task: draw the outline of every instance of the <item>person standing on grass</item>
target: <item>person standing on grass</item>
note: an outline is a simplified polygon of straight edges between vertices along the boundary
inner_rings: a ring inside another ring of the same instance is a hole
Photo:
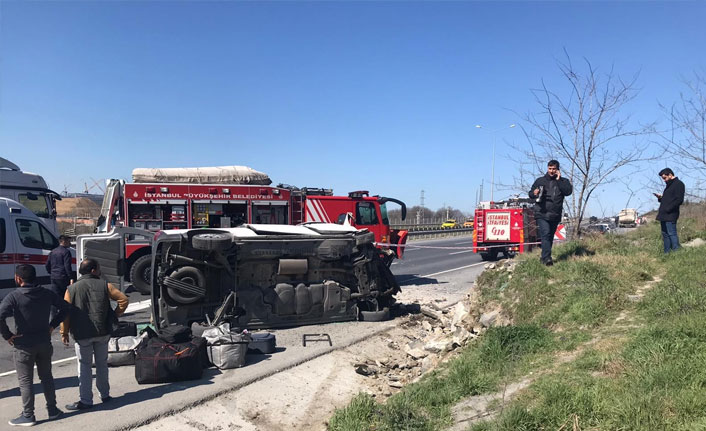
[[[71,306],[70,315],[65,319],[61,329],[62,340],[67,347],[69,343],[69,332],[73,336],[78,364],[79,392],[79,401],[66,405],[66,409],[72,411],[90,409],[93,405],[93,385],[92,362],[95,357],[96,377],[96,385],[103,403],[109,402],[112,398],[110,394],[108,363],[108,344],[112,327],[112,318],[111,299],[117,302],[117,307],[114,311],[116,316],[122,315],[128,307],[128,298],[118,289],[100,277],[101,273],[100,266],[96,260],[88,258],[80,262],[79,270],[80,278],[68,288],[64,298]]]
[[[680,205],[683,203],[685,194],[685,187],[684,183],[674,176],[674,172],[669,168],[660,170],[659,175],[665,183],[665,188],[662,194],[654,193],[660,203],[656,220],[660,221],[665,254],[680,248],[676,226],[680,211]]]
[[[536,204],[534,208],[535,216],[539,231],[541,243],[541,262],[548,266],[554,265],[551,255],[553,243],[554,235],[563,213],[563,205],[564,197],[571,195],[573,190],[571,182],[567,179],[561,177],[560,166],[558,160],[549,160],[547,167],[547,173],[543,176],[535,180],[528,194],[530,198],[536,200]]]
[[[33,389],[35,364],[43,388],[49,420],[58,418],[63,412],[57,408],[51,360],[53,349],[51,342],[51,334],[68,312],[68,304],[51,291],[35,284],[36,278],[36,270],[32,265],[22,264],[17,266],[15,273],[15,282],[19,287],[6,296],[0,304],[0,334],[14,349],[13,353],[23,407],[22,415],[9,421],[10,426],[33,426],[36,422],[34,411],[34,393]],[[13,317],[16,328],[15,333],[11,332],[6,322],[8,317]],[[49,321],[50,307],[58,309],[53,319]]]
[[[75,273],[72,268],[72,256],[70,251],[71,243],[71,238],[62,234],[59,238],[59,246],[51,251],[47,259],[45,267],[50,277],[51,285],[51,289],[61,298],[63,298],[67,287],[75,281],[76,277]],[[56,311],[53,307],[49,319],[54,317]]]

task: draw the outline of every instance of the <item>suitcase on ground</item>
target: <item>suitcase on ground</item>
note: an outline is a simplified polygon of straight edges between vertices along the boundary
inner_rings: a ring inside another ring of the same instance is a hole
[[[143,337],[135,336],[126,336],[124,337],[111,338],[108,343],[108,365],[114,367],[128,365],[135,365],[135,349],[143,339]]]
[[[169,343],[157,337],[144,339],[136,349],[135,366],[135,378],[139,384],[161,383],[200,379],[203,372],[203,356],[206,346],[206,340],[200,337],[196,337],[185,343]]]
[[[215,338],[208,338],[207,341],[208,342],[207,349],[210,362],[219,369],[227,369],[238,368],[244,366],[249,343],[251,339],[247,334],[239,334],[230,333],[223,334]]]
[[[183,325],[170,325],[159,330],[158,335],[161,339],[168,343],[184,343],[189,341],[192,337],[192,333],[191,328]]]
[[[118,322],[116,327],[111,331],[111,336],[115,338],[125,337],[132,336],[137,336],[137,326],[135,322]]]
[[[252,340],[248,345],[248,349],[250,353],[256,353],[267,354],[274,353],[276,349],[276,338],[274,334],[266,332],[260,333],[250,333]]]

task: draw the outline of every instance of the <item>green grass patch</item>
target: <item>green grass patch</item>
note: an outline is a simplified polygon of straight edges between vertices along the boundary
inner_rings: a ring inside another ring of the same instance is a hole
[[[409,386],[393,396],[384,404],[377,403],[368,395],[360,394],[346,407],[336,411],[329,424],[329,429],[338,431],[363,430],[437,430],[450,423],[450,408],[465,397],[496,391],[503,379],[519,377],[536,360],[556,347],[555,336],[549,330],[532,325],[522,325],[489,329],[478,344],[467,347],[459,357],[438,369],[415,384]]]

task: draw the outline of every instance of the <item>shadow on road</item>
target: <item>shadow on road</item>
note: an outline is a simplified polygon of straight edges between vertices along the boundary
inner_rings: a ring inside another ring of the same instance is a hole
[[[400,286],[418,286],[434,284],[445,284],[446,282],[440,282],[435,278],[420,277],[413,275],[401,275],[395,277]]]

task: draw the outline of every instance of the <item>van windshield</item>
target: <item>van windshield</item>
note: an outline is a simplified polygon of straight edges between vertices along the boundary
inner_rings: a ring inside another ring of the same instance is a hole
[[[50,218],[51,212],[48,204],[46,195],[43,193],[35,193],[30,192],[18,194],[18,198],[19,202],[26,207],[36,215],[43,218]]]

